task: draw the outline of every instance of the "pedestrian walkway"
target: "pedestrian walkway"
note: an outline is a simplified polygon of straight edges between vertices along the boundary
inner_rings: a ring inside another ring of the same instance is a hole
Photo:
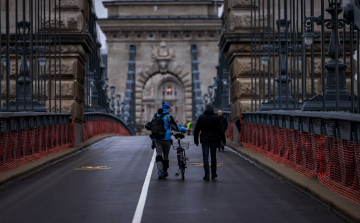
[[[132,222],[143,187],[145,178],[153,155],[149,138],[145,136],[138,137],[113,137],[102,140],[82,151],[21,180],[0,189],[0,216],[1,222],[68,222]],[[141,222],[207,222],[343,222],[339,218],[323,206],[305,196],[297,190],[285,184],[228,148],[223,152],[218,152],[218,179],[213,181],[202,181],[203,173],[201,147],[196,147],[193,143],[191,135],[183,139],[190,142],[190,148],[187,152],[189,159],[185,182],[173,175],[177,171],[176,152],[170,151],[170,161],[169,178],[164,180],[158,180],[155,167],[152,171],[143,212],[141,214]]]

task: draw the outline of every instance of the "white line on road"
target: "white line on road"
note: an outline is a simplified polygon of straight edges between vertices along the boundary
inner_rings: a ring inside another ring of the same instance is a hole
[[[140,223],[142,218],[144,208],[147,196],[149,186],[151,178],[151,176],[154,165],[156,155],[156,151],[155,149],[149,166],[149,168],[143,185],[142,190],[137,206],[133,219],[132,223]]]

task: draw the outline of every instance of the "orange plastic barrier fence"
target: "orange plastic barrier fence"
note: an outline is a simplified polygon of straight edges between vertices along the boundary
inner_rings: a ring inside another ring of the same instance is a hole
[[[64,125],[59,125],[40,127],[16,131],[0,132],[0,174],[31,162],[49,155],[66,149],[74,145],[74,122]]]
[[[91,138],[104,134],[115,134],[123,136],[130,136],[130,135],[126,128],[115,122],[107,119],[97,119],[95,120],[86,121],[86,122],[82,124],[82,142],[86,141]]]
[[[331,190],[359,204],[360,204],[360,146],[355,143],[331,137],[309,133],[305,133],[289,129],[279,128],[263,125],[246,123],[241,119],[241,130],[239,137],[244,147],[292,169],[300,174],[310,178],[317,176],[320,182]]]
[[[233,123],[230,121],[228,121],[228,127],[226,131],[225,132],[225,137],[230,140],[233,141]]]

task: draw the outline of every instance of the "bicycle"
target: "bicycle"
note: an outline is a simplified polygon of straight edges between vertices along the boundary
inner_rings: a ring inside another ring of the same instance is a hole
[[[173,135],[178,142],[178,147],[176,147],[172,144],[174,150],[177,150],[177,156],[179,169],[177,173],[175,173],[175,176],[179,176],[181,173],[182,180],[185,180],[185,169],[187,168],[186,163],[189,159],[186,155],[185,150],[189,149],[189,142],[187,143],[182,143],[181,140],[182,139],[186,137],[181,133],[177,133]]]

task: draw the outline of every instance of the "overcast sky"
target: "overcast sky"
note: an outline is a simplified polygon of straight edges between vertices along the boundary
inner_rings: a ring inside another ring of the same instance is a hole
[[[106,0],[94,0],[96,9],[95,8],[98,18],[106,18],[107,16],[107,9],[103,6],[102,2]],[[100,40],[102,44],[102,49],[106,49],[106,38],[102,31],[101,30],[99,26],[100,36]],[[219,11],[219,15],[221,15],[222,11],[222,6],[221,9]]]

